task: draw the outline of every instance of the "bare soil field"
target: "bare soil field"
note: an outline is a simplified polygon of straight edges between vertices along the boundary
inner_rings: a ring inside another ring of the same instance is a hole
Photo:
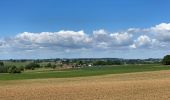
[[[94,76],[89,77],[69,78],[44,79],[23,80],[7,81],[0,81],[0,100],[170,100],[170,71],[156,71],[154,72],[140,72],[136,73],[116,74],[112,75]]]

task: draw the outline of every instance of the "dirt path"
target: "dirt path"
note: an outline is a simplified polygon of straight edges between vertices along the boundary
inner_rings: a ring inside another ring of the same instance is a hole
[[[159,71],[157,72],[144,72],[138,73],[124,74],[110,75],[100,76],[90,77],[72,78],[54,79],[32,80],[9,81],[0,81],[0,100],[170,100],[170,71]]]

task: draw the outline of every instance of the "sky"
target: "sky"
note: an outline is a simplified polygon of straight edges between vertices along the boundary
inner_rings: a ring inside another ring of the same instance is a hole
[[[161,58],[166,55],[170,53],[170,15],[169,11],[170,7],[170,0],[0,0],[0,59],[27,59],[50,58],[99,58],[103,57],[116,58],[131,58],[129,59],[140,58],[142,59],[147,58]]]

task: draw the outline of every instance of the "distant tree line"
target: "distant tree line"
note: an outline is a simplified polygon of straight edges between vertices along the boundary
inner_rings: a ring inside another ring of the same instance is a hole
[[[120,61],[112,61],[108,60],[106,61],[96,61],[92,64],[96,66],[97,65],[122,65],[124,63]]]
[[[25,70],[35,70],[37,68],[44,68],[42,67],[47,68],[51,68],[55,69],[55,68],[60,66],[61,68],[61,65],[58,65],[58,66],[54,64],[48,63],[46,65],[42,66],[38,63],[36,62],[31,62],[24,66],[20,66],[10,65],[6,65],[2,62],[0,62],[0,73],[20,73]]]
[[[21,73],[22,70],[23,72],[23,68],[21,67],[16,67],[15,65],[11,65],[5,66],[3,62],[0,62],[0,73]]]
[[[90,58],[88,59],[46,59],[28,60],[12,60],[14,59],[6,60],[1,60],[0,63],[0,73],[20,73],[25,70],[34,70],[38,68],[50,68],[54,69],[62,67],[67,67],[71,66],[73,68],[77,68],[91,66],[109,65],[114,65],[131,64],[155,64],[160,63],[161,60],[159,59],[151,59],[153,58],[147,59],[116,59],[108,58],[110,59],[102,58],[98,58],[94,59]],[[162,64],[166,65],[170,65],[170,55],[168,55],[164,57],[162,61]],[[15,65],[10,65],[6,64],[9,62],[16,63],[16,67]],[[24,65],[20,66],[21,65],[17,65],[17,63],[24,63]],[[5,65],[4,63],[5,61]]]

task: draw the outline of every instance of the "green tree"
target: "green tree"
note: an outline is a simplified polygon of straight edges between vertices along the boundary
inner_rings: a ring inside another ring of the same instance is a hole
[[[22,71],[24,71],[25,67],[24,69],[24,66],[19,66],[18,68]]]
[[[0,73],[7,73],[8,71],[8,67],[4,66],[1,66],[0,64]]]
[[[4,66],[4,63],[2,62],[0,62],[0,66]]]
[[[166,57],[165,55],[162,61],[162,64],[166,65],[170,65],[170,55],[166,55]]]
[[[36,63],[32,62],[33,63],[29,63],[29,64],[25,66],[25,69],[34,70],[36,68],[40,68],[40,65]]]
[[[44,67],[49,68],[53,67],[52,66],[52,64],[50,63],[46,63],[48,64]]]
[[[15,66],[10,66],[8,70],[8,73],[21,73],[21,72],[20,68],[18,68]]]

